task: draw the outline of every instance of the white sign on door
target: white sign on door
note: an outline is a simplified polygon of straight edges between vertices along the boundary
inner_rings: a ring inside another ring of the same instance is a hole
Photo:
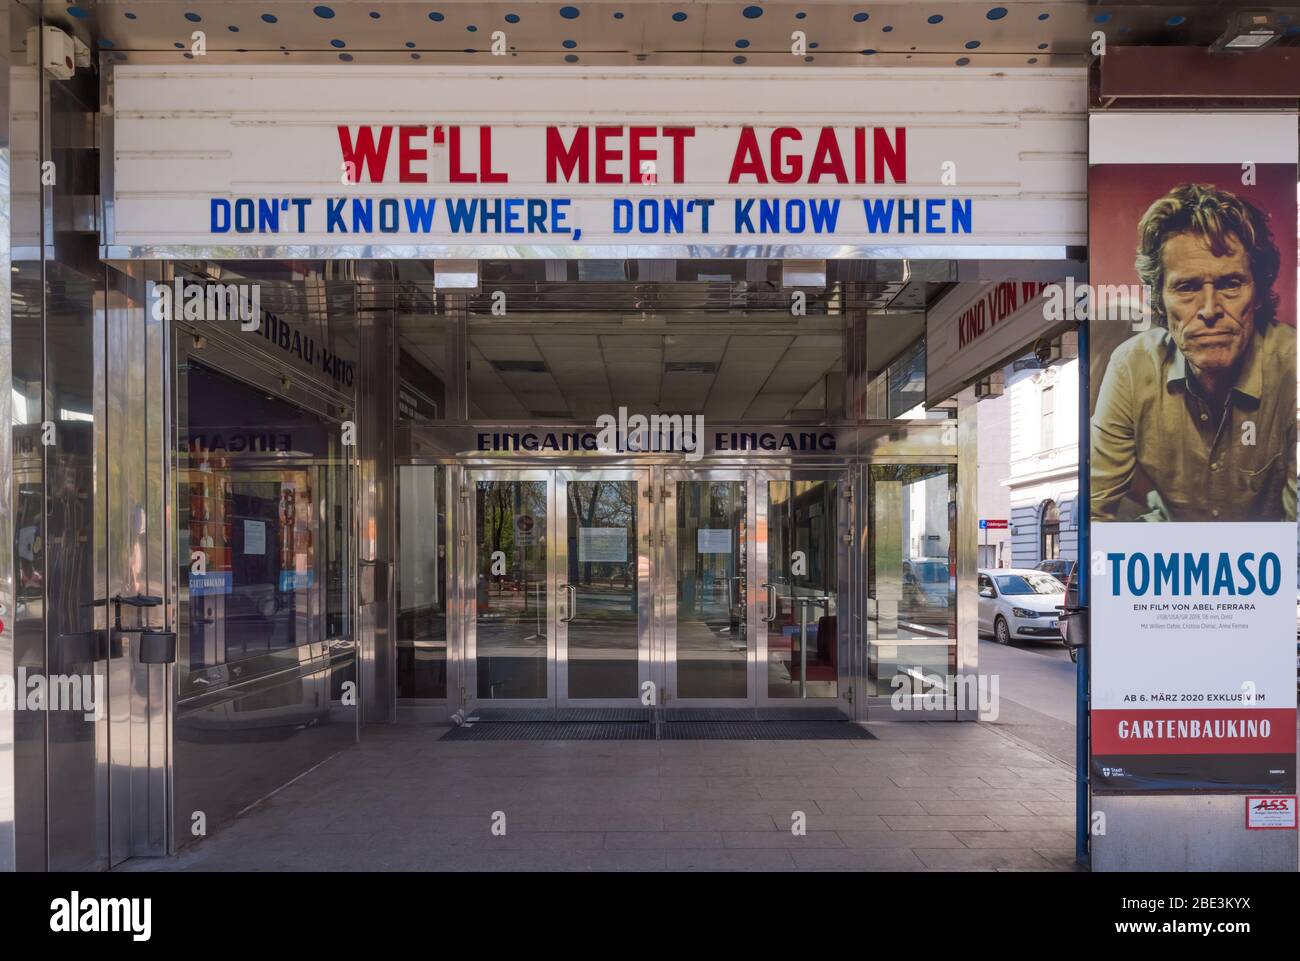
[[[610,562],[625,563],[628,559],[627,529],[621,528],[578,528],[578,562]]]

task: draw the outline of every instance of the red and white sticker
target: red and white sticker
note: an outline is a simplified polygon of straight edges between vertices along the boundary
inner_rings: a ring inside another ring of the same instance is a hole
[[[1293,795],[1256,795],[1246,797],[1246,828],[1258,830],[1295,830],[1297,826],[1297,797]]]

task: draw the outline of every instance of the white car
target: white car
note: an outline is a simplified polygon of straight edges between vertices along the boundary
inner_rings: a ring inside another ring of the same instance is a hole
[[[1059,608],[1065,604],[1065,585],[1052,575],[1032,569],[978,570],[978,627],[981,635],[991,634],[1000,644],[1008,644],[1014,639],[1061,640]]]

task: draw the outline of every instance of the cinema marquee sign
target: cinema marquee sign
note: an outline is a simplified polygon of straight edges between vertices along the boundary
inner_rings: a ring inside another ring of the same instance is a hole
[[[114,69],[114,202],[107,243],[124,247],[278,247],[435,246],[501,256],[501,248],[793,244],[836,250],[845,246],[1064,245],[1084,243],[1084,83],[1078,70],[1028,70],[1023,77],[965,69],[870,70],[788,70],[770,76],[737,69],[578,70],[545,68],[498,72],[440,67],[120,67]],[[767,93],[759,106],[752,95],[759,82]]]

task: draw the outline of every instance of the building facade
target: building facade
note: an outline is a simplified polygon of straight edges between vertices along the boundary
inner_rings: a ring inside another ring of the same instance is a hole
[[[978,384],[1041,339],[1059,346],[1078,322],[1045,311],[1048,290],[1086,278],[1089,91],[1094,5],[946,4],[940,15],[903,2],[860,11],[836,5],[637,4],[335,5],[268,3],[265,14],[218,3],[0,3],[3,142],[0,151],[0,436],[0,679],[46,678],[67,699],[0,711],[0,869],[87,870],[171,854],[380,725],[497,716],[655,724],[727,711],[750,720],[911,718],[974,721],[951,681],[977,673],[976,582],[984,510],[1010,521],[1010,563],[1077,552],[1078,363],[1054,363],[1007,378],[1008,501],[980,505],[981,442],[997,443],[999,414],[984,438]],[[1166,14],[1142,9],[1124,24],[1135,36],[1164,37]],[[984,335],[1012,316],[1013,343]],[[930,320],[952,312],[943,341]],[[864,89],[882,116],[864,119]]]
[[[1077,560],[1079,504],[1078,359],[1040,369],[1032,357],[1022,361],[1022,369],[1008,371],[1006,394],[1010,408],[1009,465],[1004,484],[1008,492],[1011,518],[1011,566],[1029,568],[1045,560]]]

